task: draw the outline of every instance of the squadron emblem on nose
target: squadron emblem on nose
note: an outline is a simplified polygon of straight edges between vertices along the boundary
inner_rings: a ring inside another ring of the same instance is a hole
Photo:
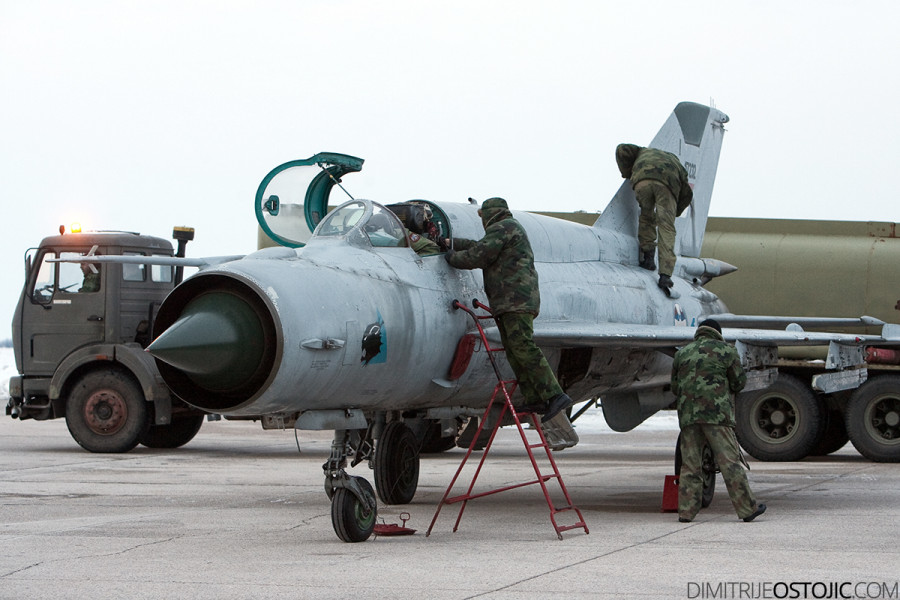
[[[364,366],[373,363],[382,363],[386,361],[386,334],[383,321],[379,311],[377,315],[377,321],[367,326],[363,335],[362,344],[362,352],[361,361]]]

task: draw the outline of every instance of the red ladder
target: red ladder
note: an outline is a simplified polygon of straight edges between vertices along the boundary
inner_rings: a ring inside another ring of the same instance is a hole
[[[452,307],[466,311],[473,319],[498,380],[488,405],[482,417],[477,430],[460,465],[442,498],[426,533],[427,538],[430,534],[443,506],[447,504],[462,503],[453,530],[457,531],[464,511],[469,500],[486,496],[534,484],[539,484],[550,510],[550,519],[560,541],[563,531],[580,528],[588,535],[589,531],[581,512],[573,503],[561,476],[539,422],[537,414],[526,409],[519,411],[515,409],[511,397],[517,386],[517,381],[503,379],[493,353],[505,351],[502,347],[491,347],[480,321],[493,318],[490,308],[477,300],[473,300],[473,306],[486,311],[487,315],[479,315],[454,299]],[[497,432],[508,410],[516,425],[535,473],[536,479],[480,493],[473,493],[474,486],[488,455]],[[489,439],[483,451],[481,459],[465,494],[450,497],[451,491],[471,455],[500,391],[503,397],[503,405],[494,425]],[[552,479],[557,482],[566,502],[565,506],[555,507],[546,483]],[[540,439],[539,443],[530,444],[519,416],[524,416],[531,419],[532,424]],[[537,448],[543,448],[553,474],[542,474],[533,452]],[[578,521],[570,525],[558,525],[555,515],[573,510],[577,516]]]

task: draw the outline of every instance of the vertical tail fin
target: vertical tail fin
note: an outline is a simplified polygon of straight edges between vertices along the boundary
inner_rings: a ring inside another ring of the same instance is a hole
[[[704,235],[724,132],[724,124],[728,122],[728,116],[714,108],[690,102],[683,102],[678,104],[649,146],[671,152],[680,158],[688,173],[688,178],[693,190],[692,206],[676,219],[677,234],[675,247],[676,255],[699,257]],[[594,226],[637,238],[638,207],[629,182],[625,181],[597,221]]]

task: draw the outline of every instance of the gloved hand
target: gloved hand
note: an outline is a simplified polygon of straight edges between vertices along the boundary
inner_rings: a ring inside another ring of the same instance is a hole
[[[451,260],[451,257],[455,254],[455,250],[451,249],[449,250],[443,255],[445,259],[449,264]]]

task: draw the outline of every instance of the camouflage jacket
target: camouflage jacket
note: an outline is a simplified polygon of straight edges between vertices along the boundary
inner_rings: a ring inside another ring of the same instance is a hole
[[[458,238],[454,239],[454,246],[457,251],[448,256],[447,260],[454,267],[465,269],[483,268],[485,290],[489,304],[496,315],[511,312],[527,313],[538,316],[540,305],[539,280],[534,264],[534,255],[525,231],[519,222],[514,219],[504,199],[492,198],[483,203],[481,212],[485,235],[481,240],[475,241]]]
[[[441,252],[439,245],[424,235],[412,232],[408,229],[405,230],[410,247],[420,256],[432,256],[440,254]]]
[[[631,180],[633,186],[643,180],[651,179],[661,182],[670,190],[677,200],[677,207],[676,214],[680,215],[692,201],[693,191],[689,184],[687,172],[678,157],[671,153],[657,149],[640,147],[632,144],[620,144],[616,150],[616,157],[617,165],[623,177]]]
[[[741,365],[737,350],[730,344],[724,341],[720,333],[712,327],[699,327],[693,341],[675,354],[672,369],[672,390],[676,397],[680,427],[695,424],[705,424],[735,426],[735,415],[734,394],[742,390],[746,382],[746,375]]]

